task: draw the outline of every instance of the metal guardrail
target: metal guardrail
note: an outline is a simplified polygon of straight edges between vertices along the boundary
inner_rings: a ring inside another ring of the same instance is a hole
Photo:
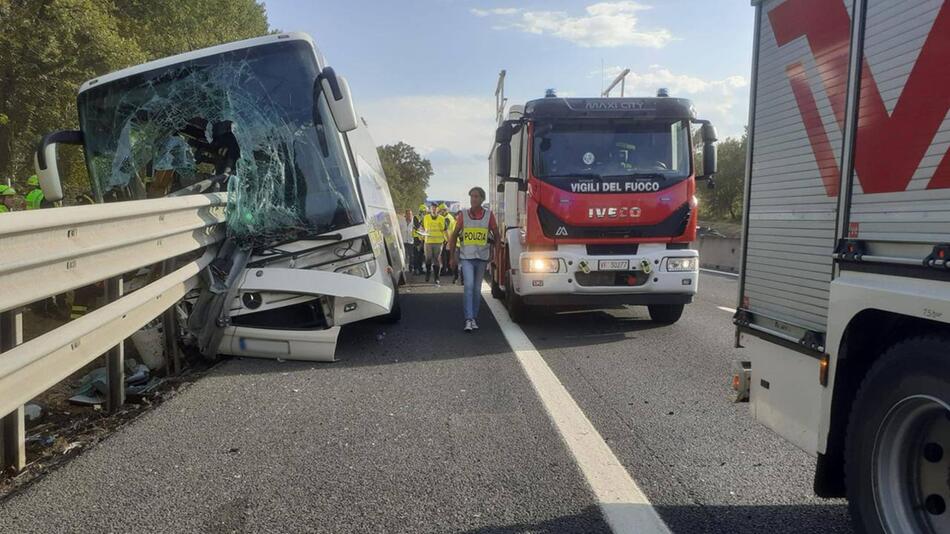
[[[210,194],[11,213],[0,215],[0,352],[0,468],[20,469],[25,466],[23,404],[50,388],[101,355],[109,352],[110,388],[119,392],[110,398],[122,402],[122,341],[171,307],[197,284],[197,277],[214,256],[210,251],[128,295],[122,297],[120,275],[195,251],[223,240],[227,195]],[[23,344],[19,308],[52,296],[105,280],[111,282],[111,303]]]
[[[218,241],[223,237],[223,232],[217,231],[217,224],[224,222],[226,195],[222,193],[30,211],[5,214],[0,219],[0,278],[3,282],[3,289],[0,293],[0,312],[8,310],[174,257]]]

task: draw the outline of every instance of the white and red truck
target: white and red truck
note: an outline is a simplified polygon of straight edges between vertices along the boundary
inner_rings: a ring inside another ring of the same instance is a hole
[[[697,215],[696,180],[711,180],[716,165],[715,130],[708,121],[697,120],[690,100],[667,97],[665,90],[651,98],[558,98],[550,90],[546,97],[510,107],[505,115],[504,75],[502,70],[496,91],[498,126],[490,155],[490,203],[503,229],[501,238],[495,241],[489,267],[493,296],[505,299],[510,316],[517,322],[529,316],[531,306],[579,306],[646,305],[654,322],[675,323],[698,289],[698,252],[689,245],[695,240]],[[702,132],[704,175],[697,177],[694,170],[692,128]]]
[[[862,532],[950,532],[950,301],[950,9],[950,2],[927,0],[754,0],[756,13],[743,236],[736,339],[747,361],[733,379],[737,386],[749,385],[752,416],[817,458],[814,488],[823,497],[847,496],[855,527]]]

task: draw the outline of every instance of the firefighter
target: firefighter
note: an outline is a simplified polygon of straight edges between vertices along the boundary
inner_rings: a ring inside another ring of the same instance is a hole
[[[0,184],[0,213],[9,212],[14,211],[15,207],[16,196],[17,194],[15,189],[11,186]]]
[[[423,227],[425,234],[424,243],[425,253],[426,271],[425,280],[430,282],[430,277],[434,276],[434,281],[436,285],[440,285],[441,258],[446,236],[447,221],[446,218],[438,213],[438,205],[433,202],[430,213],[423,218]]]
[[[29,210],[40,209],[41,207],[45,207],[45,196],[40,186],[38,177],[34,174],[28,178],[27,183],[32,189],[25,195],[26,209]]]

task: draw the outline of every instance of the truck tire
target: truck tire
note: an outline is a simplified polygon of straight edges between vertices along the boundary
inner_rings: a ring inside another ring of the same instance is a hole
[[[891,347],[872,367],[861,384],[851,409],[845,442],[845,471],[847,494],[852,520],[857,531],[871,533],[898,532],[945,532],[949,521],[950,492],[946,480],[950,462],[950,338],[930,336],[911,338]]]
[[[491,296],[496,299],[501,300],[505,298],[505,292],[501,288],[497,281],[493,277],[490,283],[491,291]]]
[[[511,319],[515,323],[521,323],[525,321],[527,317],[527,308],[522,299],[514,290],[513,284],[511,282],[511,275],[509,270],[507,278],[508,282],[505,293],[505,302],[508,313]]]
[[[684,310],[685,304],[656,304],[654,305],[648,305],[648,310],[652,321],[661,324],[673,324],[679,320]]]

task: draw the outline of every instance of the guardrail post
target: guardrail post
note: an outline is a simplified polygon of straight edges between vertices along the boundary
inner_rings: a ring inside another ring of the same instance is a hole
[[[115,413],[125,402],[124,343],[124,339],[106,353],[109,393],[107,402],[108,410]],[[106,280],[106,302],[112,302],[119,299],[123,293],[123,285],[122,276]]]
[[[11,468],[18,472],[26,467],[25,430],[25,415],[23,405],[12,412],[4,415],[0,421],[0,470]],[[0,313],[0,353],[9,350],[23,342],[22,313],[18,309]]]
[[[163,322],[164,346],[165,352],[165,367],[167,375],[178,375],[181,371],[181,352],[178,347],[177,338],[178,320],[176,307],[173,306],[164,312],[162,316]],[[162,277],[170,274],[174,269],[171,261],[165,261],[162,264],[161,271]]]

